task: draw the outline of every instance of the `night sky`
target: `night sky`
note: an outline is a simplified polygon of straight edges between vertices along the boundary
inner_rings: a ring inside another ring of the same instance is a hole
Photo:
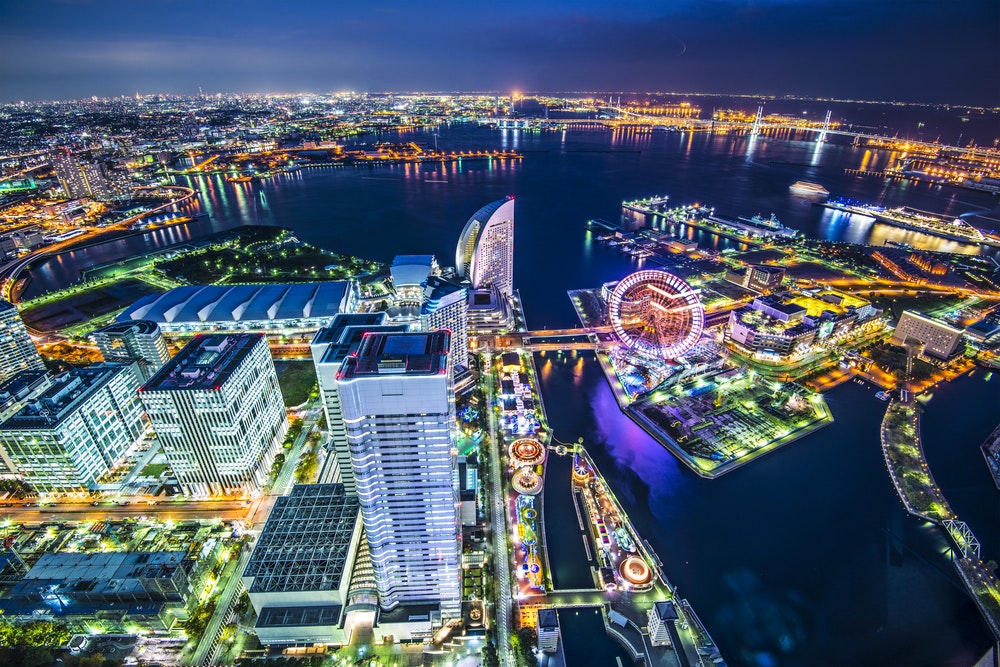
[[[787,94],[830,97],[1000,105],[1000,2],[996,0],[685,0],[425,1],[137,0],[0,0],[0,100],[9,101],[144,93],[248,92],[409,91],[656,91]]]

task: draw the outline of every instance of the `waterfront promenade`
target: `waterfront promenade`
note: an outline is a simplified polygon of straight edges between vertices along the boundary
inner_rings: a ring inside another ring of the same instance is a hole
[[[980,559],[979,544],[969,527],[957,517],[934,480],[926,463],[920,435],[920,407],[908,392],[904,392],[905,400],[890,402],[881,426],[881,444],[887,468],[898,495],[909,513],[937,525],[946,531],[956,548],[953,564],[963,583],[996,637],[1000,641],[1000,582]]]

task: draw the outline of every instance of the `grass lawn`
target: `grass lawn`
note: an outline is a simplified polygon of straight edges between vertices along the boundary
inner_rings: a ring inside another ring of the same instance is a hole
[[[282,393],[286,407],[299,405],[307,400],[311,392],[317,384],[317,379],[313,363],[309,361],[283,361],[274,363],[278,375],[280,389]]]

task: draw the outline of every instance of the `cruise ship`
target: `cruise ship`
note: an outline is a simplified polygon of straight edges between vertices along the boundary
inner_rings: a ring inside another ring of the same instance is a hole
[[[827,196],[830,194],[828,190],[821,185],[811,182],[799,180],[792,184],[788,189],[793,193],[806,196]]]
[[[882,223],[931,235],[963,243],[1000,247],[1000,239],[984,235],[982,231],[959,218],[949,221],[931,214],[906,207],[884,208],[884,207],[838,199],[820,204],[831,209],[870,217]]]

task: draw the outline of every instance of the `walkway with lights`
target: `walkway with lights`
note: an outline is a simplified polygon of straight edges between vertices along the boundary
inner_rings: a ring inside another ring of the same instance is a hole
[[[992,572],[981,562],[979,543],[966,523],[957,517],[932,477],[925,458],[920,433],[920,410],[910,393],[904,391],[905,400],[890,402],[881,426],[881,442],[887,468],[898,495],[909,513],[937,525],[945,530],[957,548],[956,556],[953,563],[966,588],[976,603],[996,638],[1000,641],[1000,583]],[[914,487],[914,475],[921,486]],[[910,482],[904,481],[908,474]]]

